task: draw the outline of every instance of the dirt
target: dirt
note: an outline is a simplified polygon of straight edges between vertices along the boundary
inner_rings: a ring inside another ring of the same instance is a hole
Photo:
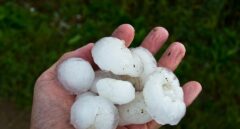
[[[23,109],[18,107],[13,103],[8,101],[4,101],[0,100],[0,121],[1,129],[29,129],[30,121],[30,117],[31,113],[30,109]]]

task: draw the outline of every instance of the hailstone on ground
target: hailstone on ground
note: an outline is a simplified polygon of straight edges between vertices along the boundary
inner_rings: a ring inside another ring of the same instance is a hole
[[[77,129],[116,129],[118,124],[121,126],[133,124],[143,124],[153,120],[162,125],[167,124],[174,125],[178,124],[181,119],[185,114],[186,108],[183,98],[183,92],[178,80],[172,71],[162,67],[158,67],[155,59],[151,53],[146,49],[142,47],[132,48],[130,49],[125,46],[124,41],[113,37],[104,37],[96,42],[91,52],[95,63],[97,64],[100,69],[94,72],[90,64],[86,61],[80,58],[71,58],[64,61],[58,66],[58,79],[65,89],[72,93],[78,95],[71,109],[71,124]]]

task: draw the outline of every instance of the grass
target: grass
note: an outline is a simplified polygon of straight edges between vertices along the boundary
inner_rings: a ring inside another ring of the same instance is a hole
[[[170,2],[166,0],[159,1],[155,0],[150,1],[146,0],[136,1],[132,0],[115,2],[108,0],[102,0],[101,2],[97,0],[53,0],[49,1],[45,0],[35,2],[30,0],[12,0],[10,1],[0,2],[0,87],[0,99],[5,99],[10,100],[25,108],[30,108],[32,101],[32,93],[35,81],[40,74],[60,57],[64,52],[78,48],[89,42],[93,42],[104,36],[110,35],[114,28],[123,23],[130,23],[136,28],[136,36],[132,46],[138,46],[141,42],[146,34],[155,26],[164,26],[170,31],[170,37],[163,49],[155,56],[159,58],[164,49],[173,41],[179,41],[183,42],[187,50],[187,54],[184,60],[176,72],[180,79],[182,84],[190,80],[197,80],[201,82],[203,86],[203,92],[197,100],[188,110],[187,115],[178,126],[174,127],[166,126],[165,129],[172,128],[196,128],[200,129],[215,128],[227,128],[236,129],[240,128],[240,89],[239,85],[240,69],[240,60],[239,56],[240,43],[240,39],[239,35],[240,31],[240,2],[236,0],[199,0],[193,1],[181,0],[173,0]]]

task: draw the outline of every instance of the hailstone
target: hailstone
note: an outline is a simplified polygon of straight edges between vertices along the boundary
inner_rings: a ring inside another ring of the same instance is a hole
[[[163,125],[167,124],[174,125],[178,124],[186,112],[186,105],[184,104],[183,91],[176,76],[169,69],[161,67],[157,67],[157,63],[153,55],[146,49],[142,47],[132,48],[130,49],[126,47],[124,41],[113,37],[104,37],[96,42],[91,51],[94,62],[99,66],[99,70],[94,71],[90,63],[80,58],[70,58],[64,61],[58,66],[57,73],[58,79],[62,86],[71,93],[76,94],[77,96],[74,103],[71,108],[70,119],[72,125],[77,129],[116,129],[118,125],[122,126],[134,124],[144,124],[154,119],[159,124]]]
[[[92,50],[92,55],[95,63],[99,66],[101,70],[110,71],[115,74],[118,75],[128,75],[136,77],[141,75],[140,74],[142,73],[143,69],[142,63],[139,57],[135,55],[133,55],[131,51],[126,47],[124,41],[117,38],[111,37],[104,37],[95,43],[95,45]]]
[[[71,124],[77,129],[87,129],[91,128],[98,129],[115,129],[117,126],[119,119],[119,115],[116,107],[109,101],[100,96],[95,96],[94,94],[87,92],[77,97],[77,98],[71,109]]]
[[[158,123],[162,125],[168,124],[172,125],[176,125],[181,119],[185,114],[186,109],[186,105],[184,104],[183,97],[183,92],[178,80],[176,76],[169,70],[165,68],[157,68],[156,71],[151,74],[148,78],[145,84],[145,86],[143,90],[143,95],[147,106],[147,110],[154,120]]]
[[[143,124],[148,122],[152,120],[152,118],[149,114],[146,108],[148,108],[147,107],[144,100],[142,92],[136,92],[136,96],[134,100],[129,103],[122,105],[118,106],[119,115],[120,115],[119,125],[124,126],[122,125],[137,124]]]
[[[128,103],[128,102],[132,101],[135,97],[135,90],[131,83],[127,81],[118,80],[109,78],[105,78],[100,80],[99,80],[96,85],[98,94],[101,96],[102,96],[113,102],[115,104],[119,104],[119,105]]]
[[[114,73],[104,71],[98,70],[99,71],[95,71],[95,77],[92,84],[90,91],[96,93],[98,92],[96,86],[97,82],[102,79],[105,78],[120,79],[120,77],[116,75],[112,74]]]
[[[143,73],[141,75],[141,79],[144,80],[145,80],[145,78],[157,68],[157,63],[154,57],[146,48],[140,47],[135,47],[137,48],[133,48],[131,49],[132,53],[138,56],[140,57],[138,58],[140,58],[143,65]]]
[[[79,94],[85,92],[90,89],[93,81],[95,77],[95,74],[93,69],[89,62],[88,62],[81,58],[69,58],[61,63],[58,67],[57,73],[58,77],[58,79],[65,89],[69,91],[70,93]]]

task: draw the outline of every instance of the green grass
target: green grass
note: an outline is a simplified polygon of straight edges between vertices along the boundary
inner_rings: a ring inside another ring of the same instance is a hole
[[[221,128],[240,129],[240,89],[239,83],[240,71],[240,60],[239,56],[240,52],[240,2],[237,0],[197,0],[193,1],[181,0],[173,0],[170,2],[167,0],[152,0],[151,2],[147,0],[137,1],[131,0],[118,2],[114,2],[109,0],[77,0],[55,0],[34,2],[30,0],[24,1],[14,0],[6,2],[0,2],[0,88],[0,99],[7,99],[13,101],[24,108],[31,108],[33,86],[35,81],[39,75],[59,58],[64,52],[78,48],[89,42],[93,42],[104,36],[110,35],[114,28],[123,23],[130,23],[136,28],[136,38],[131,46],[138,46],[146,34],[155,26],[164,26],[170,31],[170,37],[164,48],[174,41],[179,41],[183,42],[187,49],[187,54],[184,60],[176,72],[180,79],[182,84],[190,80],[197,80],[201,82],[203,86],[203,92],[194,104],[188,108],[187,115],[177,127],[163,127],[166,128],[182,128],[189,129],[195,128],[202,129]],[[163,51],[162,50],[156,56],[158,59]],[[32,6],[35,8],[35,12],[30,12]]]

